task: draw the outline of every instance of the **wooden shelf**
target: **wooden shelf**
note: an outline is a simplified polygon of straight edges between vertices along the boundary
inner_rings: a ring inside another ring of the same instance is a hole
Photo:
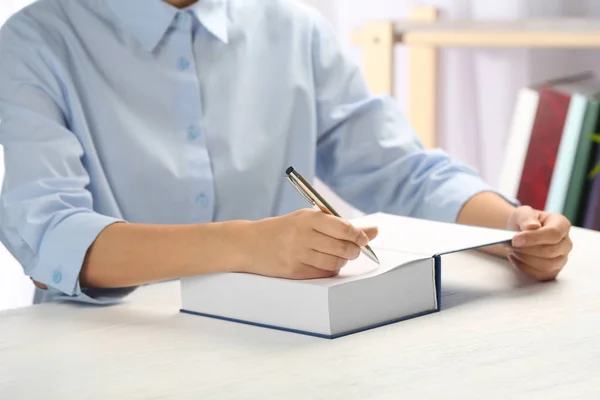
[[[415,20],[409,20],[393,22],[396,32],[411,31],[425,31],[448,32],[452,31],[471,32],[481,32],[488,31],[509,32],[515,31],[528,32],[568,32],[575,33],[600,32],[600,20],[596,19],[582,18],[565,18],[528,19],[512,20],[504,19],[482,20],[435,20],[431,21]]]
[[[514,20],[467,21],[437,21],[433,23],[428,23],[405,21],[394,23],[394,41],[412,45],[461,46],[510,47],[564,47],[587,48],[600,46],[600,21],[593,19],[566,19]]]
[[[586,48],[600,48],[600,19],[570,18],[477,21],[473,20],[438,20],[438,10],[431,7],[418,7],[413,10],[406,21],[372,21],[352,33],[352,41],[363,48],[363,67],[367,84],[374,93],[394,95],[394,45],[401,44],[407,47],[409,63],[409,107],[408,118],[427,149],[436,146],[437,88],[437,50],[442,47],[466,47],[565,48],[581,49]]]

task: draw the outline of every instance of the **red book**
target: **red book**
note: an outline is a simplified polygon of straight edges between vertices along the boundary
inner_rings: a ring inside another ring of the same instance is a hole
[[[540,96],[538,108],[526,156],[517,197],[521,204],[530,206],[535,209],[544,210],[560,144],[570,104],[571,96],[567,93],[558,92],[551,87],[542,87],[540,91]]]

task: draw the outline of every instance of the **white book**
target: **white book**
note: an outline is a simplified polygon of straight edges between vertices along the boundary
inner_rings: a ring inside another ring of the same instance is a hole
[[[519,91],[517,102],[511,124],[510,131],[505,151],[499,182],[498,188],[501,193],[510,198],[516,198],[519,188],[531,136],[538,108],[540,95],[536,87],[525,87]]]
[[[353,223],[358,226],[375,225],[379,227],[379,235],[370,245],[380,259],[379,266],[363,255],[348,263],[337,277],[308,280],[292,280],[240,273],[219,273],[181,279],[182,312],[227,320],[233,323],[244,323],[332,339],[368,329],[439,311],[441,294],[441,255],[510,241],[516,232],[421,220],[378,213],[355,219]]]

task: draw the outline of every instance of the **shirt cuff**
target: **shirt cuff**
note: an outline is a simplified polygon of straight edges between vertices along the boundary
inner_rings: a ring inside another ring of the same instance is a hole
[[[67,299],[78,300],[86,302],[101,303],[113,302],[133,291],[133,288],[113,289],[86,289],[82,290],[80,286],[79,277],[86,253],[89,248],[103,229],[115,222],[125,222],[119,219],[101,215],[96,213],[86,211],[73,214],[64,219],[49,231],[41,245],[38,257],[38,265],[31,271],[30,278],[47,286],[49,294],[55,299]]]
[[[54,288],[49,286],[47,290],[36,288],[34,299],[34,304],[40,304],[52,302],[69,301],[80,303],[86,303],[100,305],[108,305],[120,303],[123,299],[137,289],[138,287],[97,289],[82,289],[80,295],[67,295]]]

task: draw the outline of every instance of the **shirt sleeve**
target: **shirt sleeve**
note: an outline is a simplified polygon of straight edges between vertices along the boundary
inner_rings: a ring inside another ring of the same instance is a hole
[[[366,213],[381,212],[447,222],[456,222],[460,210],[466,201],[480,192],[489,191],[497,192],[479,177],[474,169],[452,158],[440,149],[425,149],[393,99],[386,95],[374,96],[369,91],[359,69],[345,53],[333,30],[323,18],[317,15],[313,17],[314,25],[312,41],[314,79],[317,102],[318,126],[317,161],[316,174],[322,181],[350,204]],[[516,203],[500,195],[511,203]]]
[[[52,64],[52,60],[36,42],[31,29],[25,24],[18,25],[13,19],[3,27],[0,36],[0,141],[4,149],[5,173],[0,203],[0,240],[23,267],[25,273],[33,280],[46,285],[55,298],[101,303],[114,301],[132,290],[85,290],[80,287],[79,276],[86,252],[101,231],[110,224],[124,221],[94,212],[92,195],[86,188],[90,181],[83,162],[85,156],[79,140],[68,128],[68,114],[63,97],[64,84]]]

